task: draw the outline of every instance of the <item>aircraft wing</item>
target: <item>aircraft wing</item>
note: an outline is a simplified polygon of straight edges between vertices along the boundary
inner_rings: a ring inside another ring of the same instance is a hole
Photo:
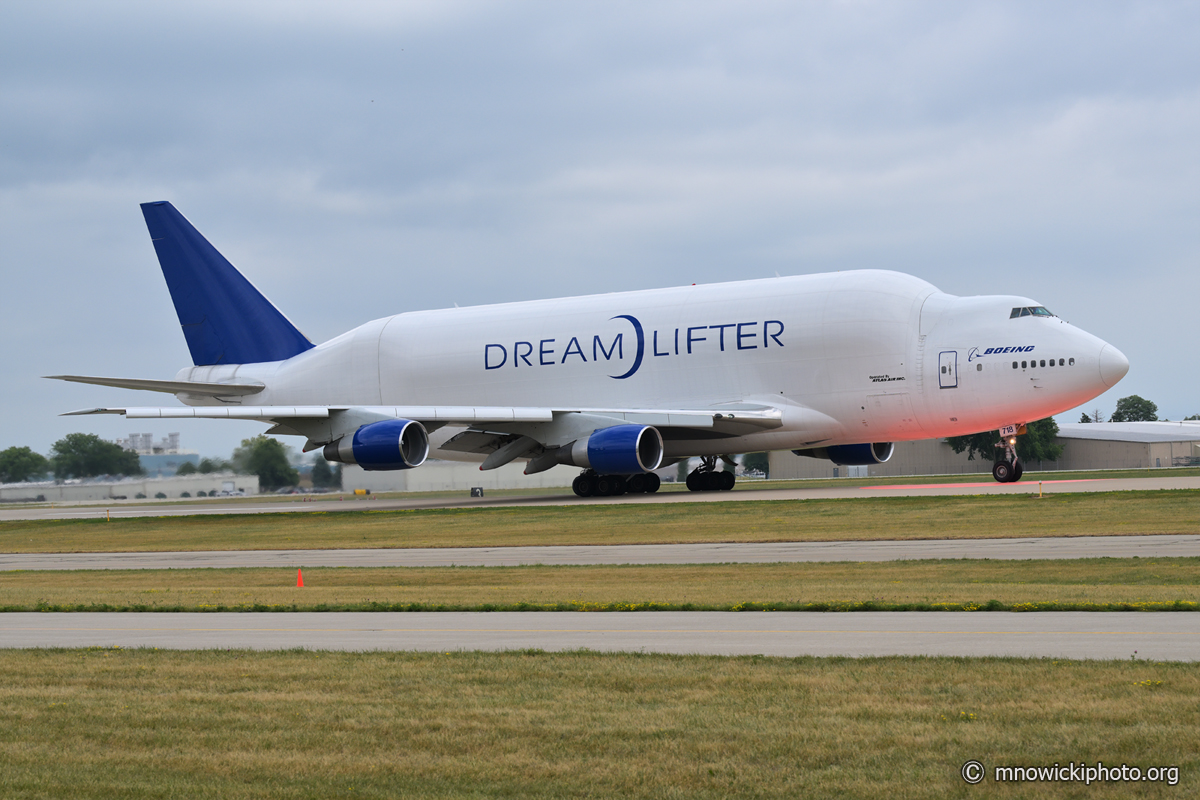
[[[565,422],[569,429],[582,433],[623,424],[649,425],[661,430],[708,429],[708,435],[731,436],[782,426],[784,413],[778,408],[746,404],[734,404],[708,409],[651,409],[421,406],[203,406],[92,408],[68,412],[63,416],[104,414],[122,415],[129,419],[191,419],[200,418],[253,420],[273,424],[268,433],[305,436],[307,440],[303,450],[307,452],[339,440],[367,424],[390,419],[416,420],[430,432],[447,425],[466,428],[440,445],[441,449],[486,456],[483,469],[495,468],[517,458],[543,453],[550,444],[545,437],[546,428],[528,428],[530,424],[553,427],[556,422]]]
[[[723,406],[713,409],[638,409],[428,406],[254,406],[228,405],[220,406],[133,407],[106,407],[83,409],[67,412],[62,416],[107,414],[124,416],[130,419],[152,419],[222,418],[266,421],[307,418],[323,419],[340,412],[357,412],[378,418],[410,419],[425,423],[472,425],[481,423],[552,422],[557,414],[579,413],[609,418],[629,423],[668,427],[709,428],[722,423],[744,424],[762,428],[772,428],[782,426],[782,411],[773,407],[750,405]]]
[[[62,416],[77,415],[108,414],[122,415],[131,419],[150,419],[222,418],[266,421],[307,418],[323,419],[340,412],[357,411],[383,418],[411,419],[422,422],[471,424],[476,422],[553,421],[553,412],[549,409],[525,408],[348,406],[230,406],[93,408],[67,412]]]

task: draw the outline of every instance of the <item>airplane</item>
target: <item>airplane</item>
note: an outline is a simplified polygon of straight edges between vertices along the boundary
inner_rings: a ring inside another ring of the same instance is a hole
[[[1032,298],[1005,295],[957,297],[906,273],[869,269],[404,313],[367,323],[315,346],[167,201],[140,205],[194,363],[169,380],[60,375],[54,379],[174,394],[183,406],[82,409],[69,415],[120,414],[130,419],[206,418],[259,420],[272,426],[266,433],[305,436],[304,452],[321,449],[326,459],[372,470],[416,469],[428,458],[476,461],[487,471],[520,459],[529,475],[562,465],[581,469],[571,488],[580,497],[656,491],[661,483],[654,470],[698,456],[701,464],[686,477],[691,491],[731,490],[735,476],[717,467],[739,453],[784,450],[845,465],[884,463],[898,442],[998,431],[1002,437],[992,473],[997,482],[1019,481],[1024,469],[1014,447],[1025,424],[1080,406],[1113,386],[1128,372],[1129,361],[1117,348],[1057,317]]]

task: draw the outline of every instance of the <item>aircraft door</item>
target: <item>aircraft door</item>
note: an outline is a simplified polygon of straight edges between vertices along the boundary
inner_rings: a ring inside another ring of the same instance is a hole
[[[957,368],[957,351],[943,351],[939,353],[939,385],[941,389],[954,388],[958,387]]]

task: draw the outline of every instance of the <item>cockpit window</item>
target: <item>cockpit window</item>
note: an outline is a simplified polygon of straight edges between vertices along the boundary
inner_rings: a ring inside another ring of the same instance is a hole
[[[1010,319],[1014,318],[1030,316],[1049,317],[1055,316],[1049,310],[1044,307],[1021,307],[1017,308],[1013,308],[1010,315]]]

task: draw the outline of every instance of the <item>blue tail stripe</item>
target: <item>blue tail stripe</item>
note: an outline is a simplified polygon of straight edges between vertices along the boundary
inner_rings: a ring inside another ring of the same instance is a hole
[[[253,363],[284,360],[312,348],[313,344],[280,312],[167,201],[140,204],[195,366]]]

